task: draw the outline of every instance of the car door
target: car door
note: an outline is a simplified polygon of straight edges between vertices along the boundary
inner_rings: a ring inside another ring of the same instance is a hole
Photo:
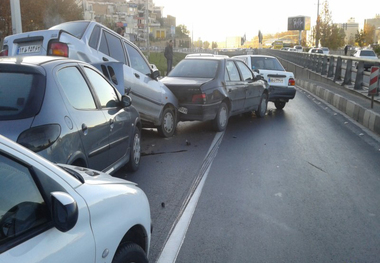
[[[246,97],[244,106],[244,110],[249,110],[256,109],[260,101],[261,96],[262,92],[262,86],[258,82],[254,82],[254,76],[252,72],[249,68],[244,62],[240,61],[236,61],[236,63],[241,74],[243,79],[243,82],[245,86],[245,93]]]
[[[88,209],[84,200],[71,187],[67,182],[58,177],[59,182],[52,178],[52,171],[35,161],[25,156],[21,156],[19,152],[12,154],[7,150],[3,152],[0,147],[0,262],[38,262],[42,263],[59,262],[95,262],[95,244],[91,228]],[[67,193],[75,200],[78,208],[78,218],[74,227],[66,232],[62,232],[54,227],[51,217],[51,201],[50,193],[57,191]]]
[[[146,61],[141,52],[127,42],[124,42],[124,45],[128,53],[128,57],[132,73],[131,80],[131,92],[130,94],[133,100],[133,104],[137,110],[140,114],[141,118],[150,122],[154,123],[158,125],[160,121],[160,117],[164,104],[163,96],[165,95],[164,84],[156,80],[151,78],[152,71],[149,65]]]
[[[111,124],[108,119],[106,119],[102,111],[95,100],[93,93],[77,64],[67,64],[64,66],[56,69],[56,77],[66,102],[67,108],[70,113],[70,117],[73,121],[76,131],[80,136],[85,153],[83,153],[89,167],[98,170],[102,170],[110,165],[109,150],[109,133]],[[74,156],[76,153],[72,153]]]
[[[238,68],[233,60],[226,60],[225,77],[227,91],[231,102],[231,115],[233,115],[243,111],[244,109],[245,102],[246,96],[246,85],[241,79]]]
[[[100,107],[109,124],[109,153],[110,163],[112,164],[127,154],[129,146],[134,123],[132,123],[130,114],[122,108],[119,96],[114,88],[104,77],[94,70],[85,66],[83,68],[99,101]]]

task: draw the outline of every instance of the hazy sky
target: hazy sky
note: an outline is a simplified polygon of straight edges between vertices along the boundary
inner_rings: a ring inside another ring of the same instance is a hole
[[[186,26],[194,40],[213,41],[224,41],[226,37],[239,36],[246,34],[248,40],[257,35],[260,29],[263,35],[272,33],[287,31],[287,25],[288,17],[299,16],[309,16],[311,20],[311,28],[315,25],[317,14],[318,0],[238,0],[226,1],[204,0],[152,0],[156,6],[164,6],[164,16],[170,15],[176,17],[177,26],[182,23]],[[364,24],[364,19],[374,18],[376,14],[380,14],[380,4],[379,0],[354,1],[352,0],[328,0],[329,8],[334,23],[346,23],[351,17],[355,18],[355,22],[359,24],[359,28],[362,29]],[[319,9],[320,15],[323,7],[324,0],[319,0]]]

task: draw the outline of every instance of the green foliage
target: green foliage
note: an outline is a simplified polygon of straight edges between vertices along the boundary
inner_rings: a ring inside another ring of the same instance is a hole
[[[149,58],[149,62],[150,64],[154,64],[158,69],[160,71],[160,75],[163,76],[164,76],[167,70],[167,62],[163,52],[150,52]],[[183,53],[174,52],[173,55],[173,67],[179,63],[182,59],[184,59],[187,54]]]
[[[189,37],[189,34],[190,32],[185,25],[182,24],[178,25],[175,29],[175,31],[176,37],[181,38],[185,37]]]

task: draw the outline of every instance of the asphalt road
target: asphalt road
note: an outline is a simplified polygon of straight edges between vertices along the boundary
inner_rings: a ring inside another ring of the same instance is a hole
[[[194,191],[197,180],[206,174],[204,185],[182,245],[178,244],[179,252],[175,262],[380,262],[380,139],[302,90],[298,90],[295,99],[289,102],[283,111],[277,111],[270,102],[268,115],[261,119],[243,116],[232,117],[211,161],[211,168],[205,172],[206,156],[215,136],[209,123],[180,123],[178,132],[175,137],[168,139],[159,138],[154,130],[143,130],[143,156],[140,170],[133,174],[118,173],[118,176],[137,182],[147,194],[150,201],[154,227],[151,247],[150,262],[157,261],[175,222],[182,213],[183,204]]]

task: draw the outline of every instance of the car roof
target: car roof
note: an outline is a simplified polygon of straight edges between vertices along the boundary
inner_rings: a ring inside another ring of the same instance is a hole
[[[0,57],[0,63],[13,64],[19,64],[26,65],[26,64],[39,66],[46,63],[57,61],[64,61],[81,62],[63,57],[53,56],[18,56],[14,57],[10,56],[11,57]]]
[[[240,55],[236,56],[232,57],[232,58],[236,57],[234,58],[239,57],[261,57],[259,58],[263,57],[272,58],[276,58],[274,56],[264,55]]]

